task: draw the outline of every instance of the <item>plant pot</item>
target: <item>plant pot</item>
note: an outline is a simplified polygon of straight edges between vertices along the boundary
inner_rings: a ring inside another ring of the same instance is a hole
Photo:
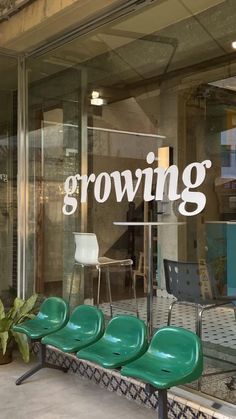
[[[7,348],[6,352],[3,356],[2,350],[0,348],[0,365],[8,364],[8,363],[12,362],[12,348]]]

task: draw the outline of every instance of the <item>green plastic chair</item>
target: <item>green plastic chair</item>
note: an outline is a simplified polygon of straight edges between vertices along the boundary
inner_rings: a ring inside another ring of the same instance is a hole
[[[203,369],[203,357],[201,341],[197,335],[185,329],[177,327],[163,327],[155,333],[150,344],[148,351],[141,357],[135,361],[125,366],[121,370],[121,375],[137,378],[148,384],[146,388],[151,393],[158,391],[159,395],[159,419],[167,419],[167,389],[196,380],[201,376]]]
[[[146,351],[148,346],[147,335],[147,329],[145,323],[141,320],[135,317],[126,315],[128,316],[117,316],[110,320],[102,338],[94,344],[84,349],[80,350],[77,354],[78,358],[93,362],[105,368],[118,368],[140,357]]]
[[[59,349],[64,352],[70,353],[77,352],[78,350],[88,346],[96,341],[101,338],[104,332],[105,321],[104,320],[104,316],[101,310],[93,306],[86,305],[82,305],[75,308],[71,316],[69,321],[65,327],[54,333],[47,336],[42,339],[41,343],[47,345],[51,345]]]
[[[68,322],[69,318],[69,306],[67,302],[62,299],[58,297],[48,297],[41,305],[39,311],[37,315],[34,319],[27,320],[24,322],[13,327],[13,331],[26,334],[31,340],[38,340],[47,335],[51,333],[55,332],[60,329]]]
[[[27,335],[31,340],[38,341],[43,337],[57,331],[66,325],[69,319],[69,306],[67,302],[62,299],[58,297],[48,297],[41,305],[39,311],[36,317],[13,327],[13,332],[23,333]],[[16,380],[16,385],[20,384],[26,379],[42,368],[49,367],[57,369],[61,369],[66,372],[68,370],[62,367],[51,365],[46,363],[46,347],[39,342],[39,364],[34,367],[28,371]]]

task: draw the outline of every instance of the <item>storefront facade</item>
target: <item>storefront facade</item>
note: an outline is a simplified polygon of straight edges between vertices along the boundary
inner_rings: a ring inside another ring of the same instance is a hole
[[[214,273],[218,295],[236,295],[236,288],[234,256],[236,245],[236,57],[235,4],[233,0],[210,0],[197,2],[185,0],[159,0],[115,9],[111,15],[68,35],[25,54],[1,53],[1,68],[0,95],[3,106],[0,115],[0,161],[1,211],[0,218],[2,250],[1,254],[0,295],[6,295],[9,288],[24,297],[35,291],[43,295],[59,295],[67,298],[70,291],[75,253],[73,232],[93,232],[97,234],[101,254],[119,259],[129,257],[134,261],[134,268],[142,274],[137,280],[137,290],[141,311],[145,314],[146,291],[145,286],[147,238],[144,227],[125,227],[114,225],[115,221],[157,221],[167,223],[154,229],[153,254],[155,299],[154,314],[154,327],[165,324],[168,305],[172,301],[166,290],[163,259],[179,260],[188,262],[209,263]],[[224,362],[209,363],[209,371],[233,369],[236,350],[236,327],[233,308],[224,307],[206,315],[203,337],[207,354]],[[79,276],[78,271],[72,289],[71,305],[81,302],[96,303],[96,271],[87,270]],[[231,376],[236,373],[226,373],[203,383],[203,392],[232,403],[236,402]],[[112,293],[121,313],[126,310],[132,297],[131,281],[122,270],[117,270],[112,281]],[[177,310],[174,319],[176,325],[194,328],[194,312]],[[173,169],[164,178],[157,169],[161,167]],[[101,298],[105,311],[107,300],[106,291],[104,283]],[[170,153],[163,167],[160,162],[162,151]]]

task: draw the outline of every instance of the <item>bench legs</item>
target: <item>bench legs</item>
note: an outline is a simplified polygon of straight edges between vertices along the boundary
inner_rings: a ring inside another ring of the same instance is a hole
[[[39,363],[35,366],[25,373],[20,377],[16,380],[15,384],[18,385],[19,385],[28,378],[30,377],[43,368],[49,368],[61,370],[61,371],[66,372],[68,371],[68,368],[59,366],[52,364],[47,363],[46,360],[46,346],[40,343],[39,344]]]
[[[168,406],[167,389],[158,389],[149,384],[147,384],[145,388],[146,391],[151,394],[156,393],[158,390],[158,419],[168,419]]]
[[[163,390],[158,390],[158,419],[167,419],[168,417],[168,413],[167,396],[167,390],[165,389]]]

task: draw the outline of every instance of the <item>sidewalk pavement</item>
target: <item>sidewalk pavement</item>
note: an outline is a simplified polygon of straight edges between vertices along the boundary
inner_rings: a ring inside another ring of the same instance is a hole
[[[19,386],[15,386],[15,380],[34,364],[32,362],[30,366],[18,360],[14,360],[11,364],[0,366],[0,419],[104,419],[144,419],[157,419],[157,413],[126,399],[125,398],[100,387],[94,383],[73,373],[65,373],[56,370],[44,369],[31,377]]]

